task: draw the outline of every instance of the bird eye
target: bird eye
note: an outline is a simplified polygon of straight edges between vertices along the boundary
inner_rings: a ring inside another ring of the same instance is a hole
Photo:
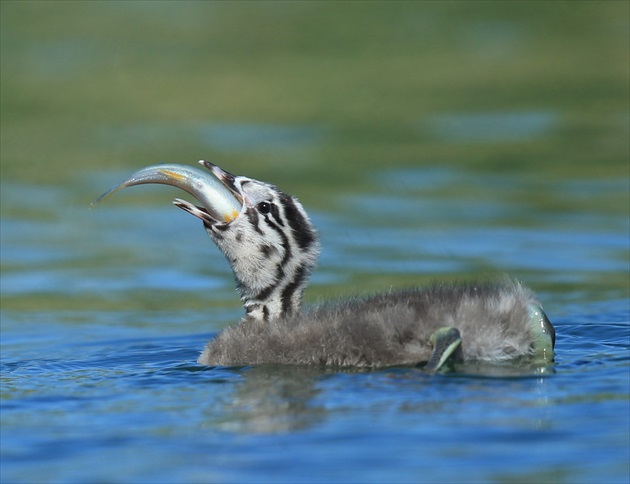
[[[258,203],[257,207],[259,212],[262,214],[268,214],[271,210],[271,204],[267,202],[263,201],[263,202]]]

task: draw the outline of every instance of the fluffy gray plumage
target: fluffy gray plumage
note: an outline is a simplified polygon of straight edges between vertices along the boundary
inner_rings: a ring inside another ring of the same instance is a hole
[[[444,326],[456,326],[461,333],[464,360],[504,361],[520,356],[531,355],[536,337],[530,324],[532,308],[539,308],[539,304],[530,290],[513,281],[491,284],[436,285],[425,289],[384,293],[365,298],[356,298],[321,304],[291,317],[275,319],[268,322],[255,319],[246,319],[234,326],[227,328],[208,344],[198,361],[203,364],[232,366],[269,363],[329,365],[347,367],[371,367],[418,364],[428,360],[432,351],[430,339],[433,332]]]
[[[386,293],[365,298],[356,298],[326,303],[304,311],[301,306],[302,295],[319,253],[319,244],[316,230],[300,202],[271,184],[226,172],[214,164],[202,161],[217,180],[178,165],[157,165],[141,170],[101,198],[121,187],[145,183],[164,183],[180,187],[205,201],[203,208],[177,198],[175,204],[201,220],[209,236],[230,262],[246,315],[237,325],[227,328],[208,344],[198,361],[204,365],[308,364],[350,367],[372,367],[398,365],[413,365],[428,361],[427,369],[438,370],[445,361],[470,360],[498,362],[523,356],[539,356],[545,363],[553,360],[554,331],[531,291],[510,280],[492,284],[438,285],[424,289]]]

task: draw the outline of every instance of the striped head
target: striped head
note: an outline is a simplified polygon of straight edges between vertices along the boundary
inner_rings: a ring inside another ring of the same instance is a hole
[[[201,219],[208,234],[230,262],[235,278],[238,291],[245,307],[247,318],[266,320],[292,315],[299,310],[304,289],[308,282],[308,278],[319,253],[319,245],[316,230],[299,201],[270,184],[242,176],[235,176],[208,162],[202,162],[214,175],[236,198],[241,205],[240,212],[234,216],[220,220],[206,208],[193,205],[183,200],[177,199],[174,204]]]

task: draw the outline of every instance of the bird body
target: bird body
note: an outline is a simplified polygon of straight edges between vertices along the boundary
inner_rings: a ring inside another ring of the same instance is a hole
[[[199,360],[200,364],[228,366],[271,363],[280,364],[308,364],[345,367],[371,367],[413,365],[429,361],[433,351],[431,336],[442,327],[457,327],[462,337],[463,361],[479,361],[502,362],[521,356],[535,356],[537,351],[534,342],[543,325],[535,314],[540,306],[531,291],[517,282],[508,280],[500,283],[436,285],[421,289],[397,291],[322,303],[290,317],[274,319],[268,322],[252,318],[224,330],[208,343]]]
[[[208,162],[200,161],[216,177],[211,184],[189,167],[174,165],[147,167],[133,175],[98,200],[123,187],[144,183],[161,183],[180,187],[202,200],[203,207],[176,198],[175,205],[200,219],[210,237],[230,262],[246,314],[240,322],[225,329],[209,342],[198,360],[201,365],[230,366],[261,364],[294,364],[351,367],[372,367],[425,364],[428,370],[436,371],[458,361],[502,362],[530,356],[545,364],[553,362],[554,330],[532,292],[517,282],[509,279],[493,283],[439,284],[419,289],[387,292],[366,297],[355,297],[319,304],[307,309],[302,309],[302,295],[319,253],[317,233],[305,210],[296,198],[283,192],[273,185],[246,177],[233,175]],[[215,188],[217,179],[222,189]]]

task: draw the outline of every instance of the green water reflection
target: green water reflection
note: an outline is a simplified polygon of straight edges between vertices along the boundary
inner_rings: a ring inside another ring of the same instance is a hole
[[[425,1],[419,2],[0,1],[1,322],[2,482],[301,482],[308,481],[349,482],[628,482],[629,127],[630,4],[626,1]],[[535,289],[558,333],[555,373],[537,377],[490,378],[491,370],[479,367],[478,375],[428,375],[408,367],[361,373],[289,368],[202,369],[193,363],[208,338],[243,315],[228,264],[196,220],[169,205],[178,191],[162,186],[127,189],[91,211],[90,202],[136,169],[162,161],[192,165],[203,157],[233,172],[272,182],[300,198],[320,230],[324,252],[306,295],[308,302],[445,280],[511,274]]]
[[[463,219],[429,218],[453,203],[491,211],[482,226],[510,226],[542,231],[563,224],[596,232],[612,225],[617,234],[627,228],[628,202],[629,59],[627,2],[193,2],[6,2],[1,2],[1,109],[2,217],[11,231],[18,223],[33,225],[21,235],[24,245],[39,237],[44,265],[68,271],[68,279],[110,264],[160,264],[160,257],[144,261],[123,247],[101,242],[126,207],[163,206],[169,195],[149,189],[112,202],[115,212],[85,213],[90,201],[131,170],[161,161],[191,164],[203,157],[234,171],[275,183],[298,196],[312,213],[335,214],[351,226],[402,227],[431,232]],[[315,287],[314,298],[339,292],[347,286],[368,290],[429,280],[430,274],[409,274],[384,265],[368,277],[358,269],[343,280],[324,278],[340,269],[333,265]],[[130,305],[91,293],[79,301],[69,293],[3,293],[4,308]],[[625,270],[590,273],[592,284],[624,294]],[[461,275],[502,269],[489,256],[441,271]],[[149,288],[136,291],[134,301],[155,301],[164,302],[171,289]],[[3,246],[3,273],[20,273],[26,266]],[[375,216],[368,204],[393,196],[399,197],[393,211]],[[406,216],[404,200],[436,202],[434,208]],[[437,172],[470,174],[436,185],[429,178]],[[204,234],[192,224],[181,230],[201,241]],[[548,282],[559,293],[576,282]],[[467,176],[479,181],[487,176],[487,186],[467,185]],[[627,266],[628,252],[619,247],[620,268]],[[386,181],[387,173],[404,173],[398,181]],[[517,208],[493,215],[492,211],[501,206]],[[391,259],[407,259],[391,247]],[[187,253],[170,265],[187,264]],[[54,250],[80,255],[58,257]],[[61,230],[70,237],[48,236]],[[529,276],[523,266],[518,276]]]

